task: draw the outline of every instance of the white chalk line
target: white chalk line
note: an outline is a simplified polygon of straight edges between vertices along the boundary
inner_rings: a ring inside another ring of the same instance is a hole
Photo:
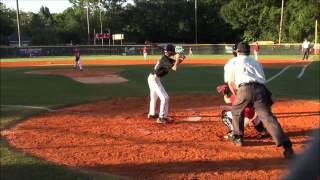
[[[311,63],[304,65],[301,71],[297,77],[299,80],[304,74],[305,70]]]
[[[34,109],[39,109],[46,110],[50,112],[52,112],[57,111],[49,108],[36,106],[32,106],[18,105],[0,105],[2,107],[6,107],[19,108]]]
[[[292,66],[290,65],[287,66],[278,73],[272,77],[267,80],[266,83],[270,82],[271,81],[279,76],[284,72]]]

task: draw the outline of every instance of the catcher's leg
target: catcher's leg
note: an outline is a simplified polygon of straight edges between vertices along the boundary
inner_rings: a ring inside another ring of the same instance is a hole
[[[257,138],[262,139],[260,138],[264,138],[268,136],[269,136],[269,134],[267,130],[264,126],[260,118],[258,116],[257,119],[255,121],[254,127],[259,133],[257,136]]]
[[[221,119],[224,125],[228,128],[228,133],[223,137],[226,139],[230,139],[232,136],[232,132],[233,128],[232,123],[232,115],[230,111],[224,110],[221,113]]]

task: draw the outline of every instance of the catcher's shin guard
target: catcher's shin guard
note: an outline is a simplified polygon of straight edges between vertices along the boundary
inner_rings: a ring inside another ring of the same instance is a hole
[[[254,126],[254,127],[258,132],[262,132],[266,130],[262,122],[263,121],[261,121],[257,122]]]
[[[233,130],[232,121],[232,115],[230,111],[223,110],[221,113],[221,118],[222,122],[226,125],[230,132],[231,131]]]

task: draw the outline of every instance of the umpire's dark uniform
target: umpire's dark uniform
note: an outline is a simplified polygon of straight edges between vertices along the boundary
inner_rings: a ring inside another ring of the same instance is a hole
[[[245,107],[249,106],[253,106],[257,114],[272,137],[277,146],[283,146],[285,150],[283,155],[287,158],[291,158],[293,155],[292,144],[288,137],[284,133],[284,132],[277,119],[273,114],[271,110],[271,105],[273,104],[270,91],[264,86],[265,78],[263,69],[260,63],[248,56],[250,53],[250,46],[246,43],[239,43],[237,49],[238,56],[235,62],[233,70],[234,82],[237,88],[237,97],[236,104],[232,108],[233,121],[232,123],[234,128],[232,142],[237,145],[242,146],[243,133],[244,129],[244,124],[243,122],[244,118],[242,113]]]

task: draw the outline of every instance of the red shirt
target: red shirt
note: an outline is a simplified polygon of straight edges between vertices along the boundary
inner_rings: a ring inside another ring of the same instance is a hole
[[[254,43],[253,49],[257,52],[258,52],[260,48],[257,42],[255,45]]]
[[[254,117],[255,112],[253,107],[246,107],[243,112],[244,113],[244,117],[246,117],[250,119]],[[236,97],[235,95],[231,95],[230,99],[233,106],[235,103]]]
[[[147,53],[147,47],[144,47],[143,49],[143,53]]]

